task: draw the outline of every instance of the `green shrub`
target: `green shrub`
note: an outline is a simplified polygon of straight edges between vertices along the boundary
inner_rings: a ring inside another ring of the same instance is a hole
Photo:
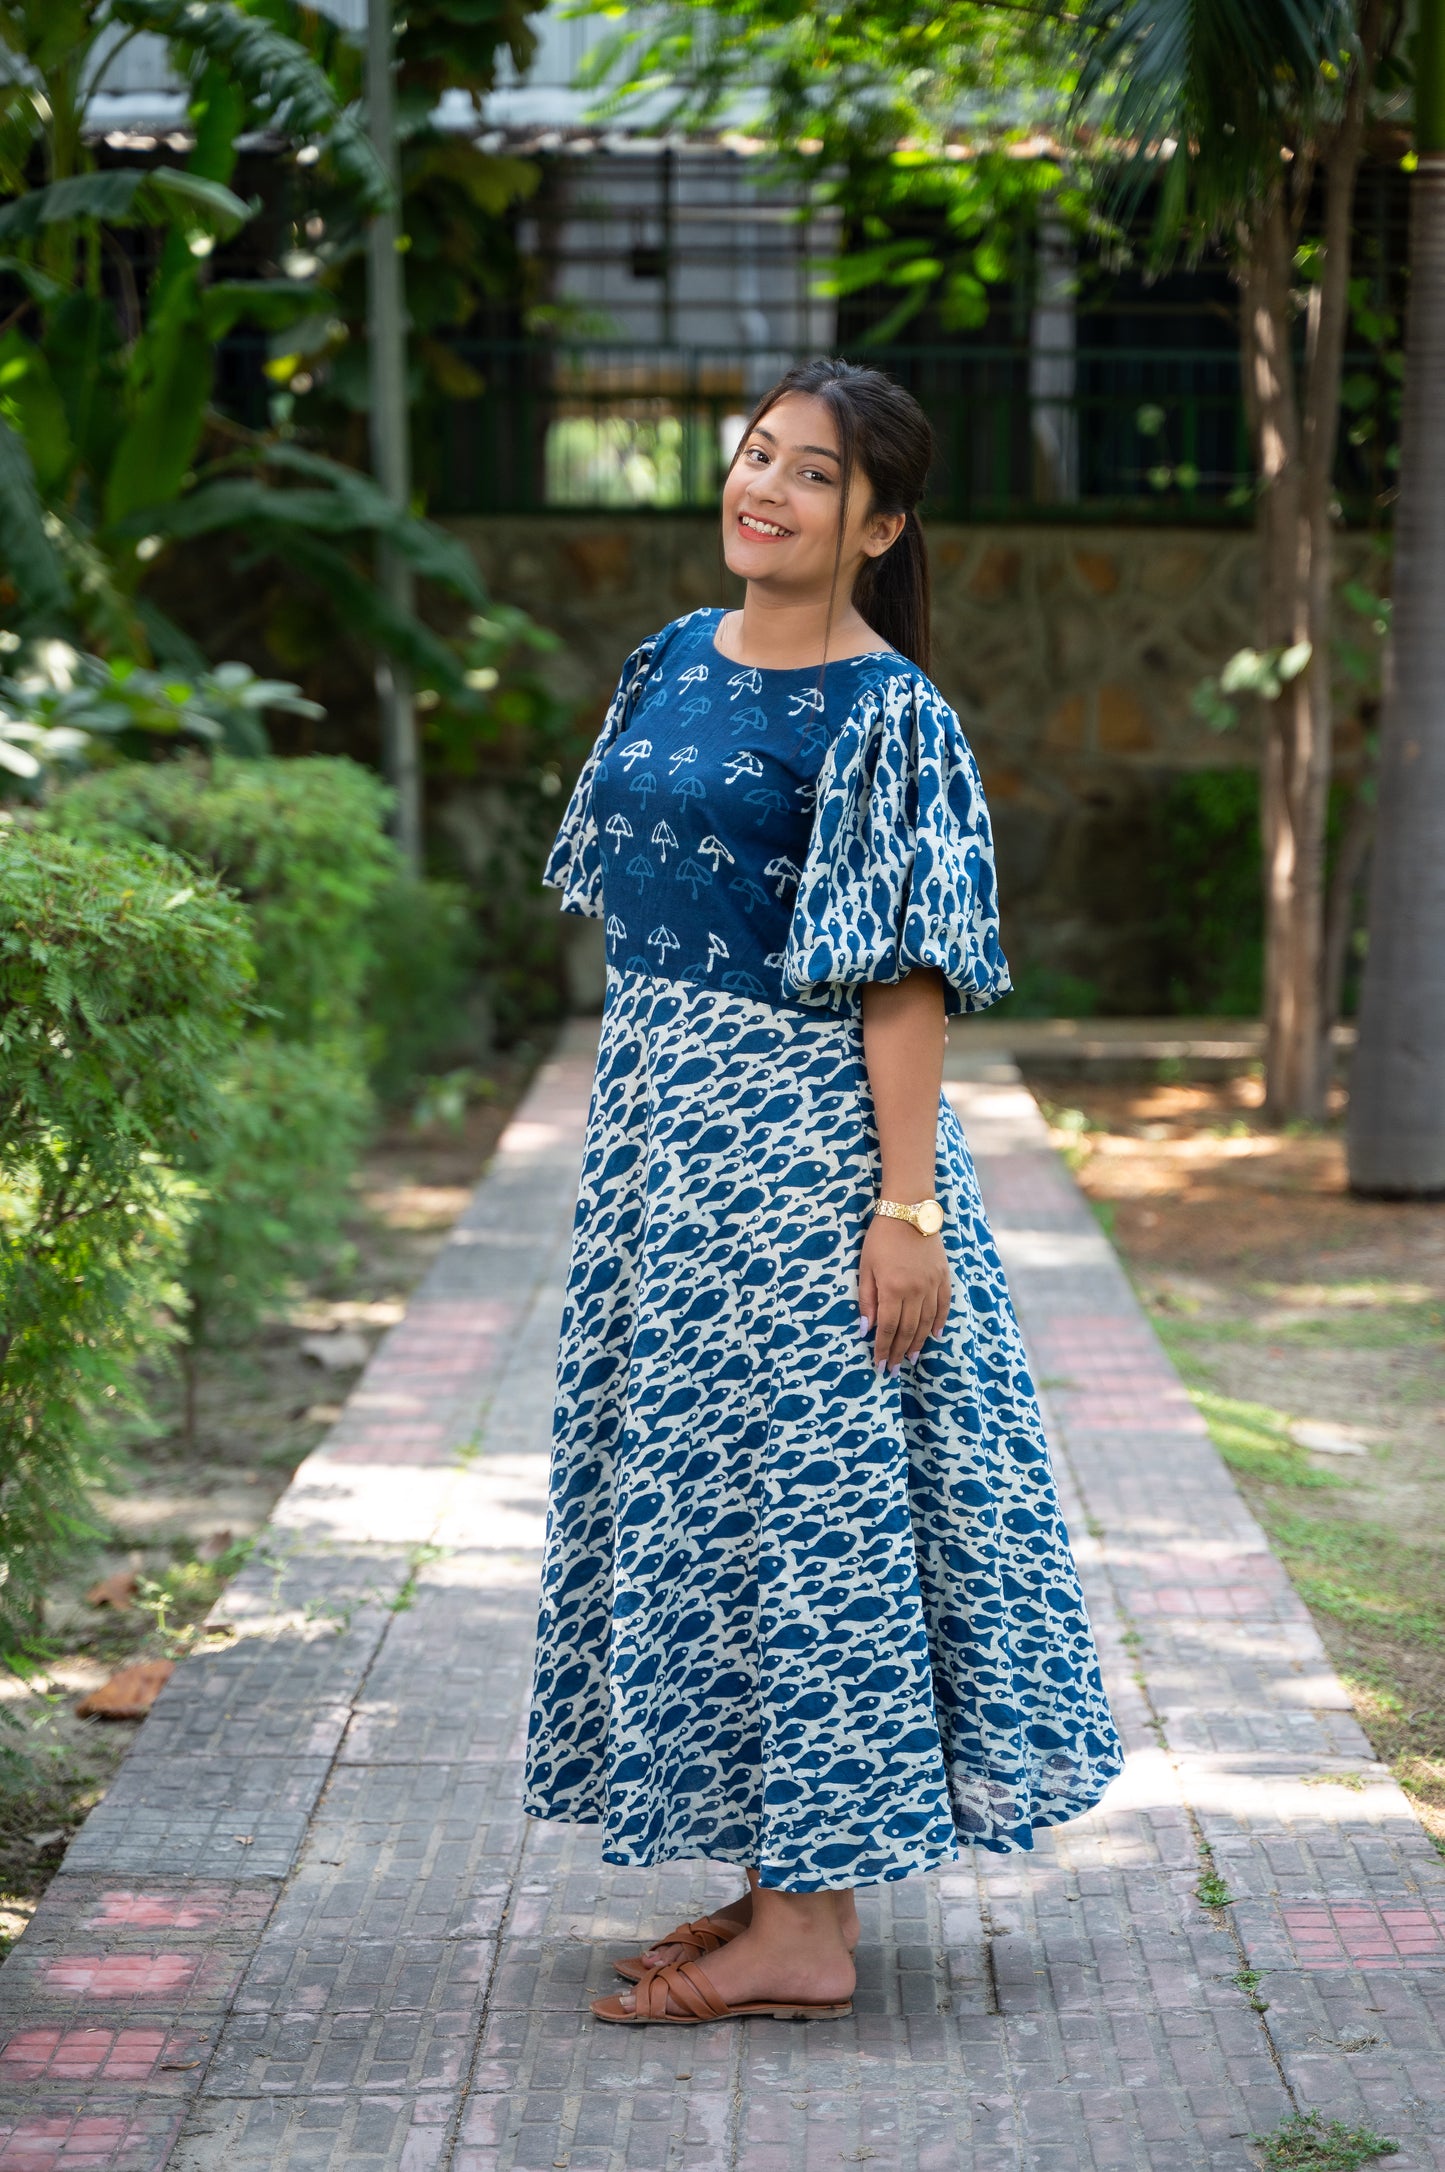
[[[562,646],[557,636],[512,608],[495,603],[469,621],[463,654],[468,685],[484,699],[484,714],[460,710],[444,696],[424,724],[428,768],[445,788],[453,783],[470,788],[469,839],[459,854],[475,917],[478,970],[497,1040],[508,1047],[565,1010],[561,930],[554,900],[539,879],[572,783],[590,746],[597,722],[555,692],[548,661]]]
[[[350,1181],[370,1127],[373,1106],[360,1065],[338,1062],[335,1049],[250,1035],[218,1081],[221,1118],[197,1172],[205,1191],[193,1221],[184,1278],[192,1301],[191,1342],[204,1346],[242,1338],[288,1280],[314,1275],[333,1253],[350,1200]]]
[[[212,881],[154,846],[102,851],[12,822],[0,826],[0,1507],[0,1652],[14,1658],[32,1631],[44,1579],[89,1525],[84,1496],[104,1469],[115,1416],[139,1413],[134,1366],[174,1340],[184,1303],[177,1282],[194,1201],[176,1166],[212,1136],[219,1119],[215,1078],[237,1046],[255,978],[250,931],[244,911]]]
[[[1157,936],[1169,1011],[1178,1014],[1254,1017],[1261,1009],[1264,942],[1258,771],[1254,768],[1221,768],[1185,773],[1169,781],[1161,804],[1155,872],[1159,905]]]
[[[110,841],[139,836],[151,838],[219,877],[245,901],[255,921],[262,1000],[277,1013],[272,1029],[282,1038],[312,1042],[360,1031],[362,995],[374,960],[374,906],[398,875],[399,857],[383,828],[392,795],[376,776],[356,762],[333,757],[245,760],[220,755],[210,762],[187,758],[155,764],[129,764],[80,779],[55,796],[47,818],[66,834]]]
[[[372,917],[373,966],[365,990],[366,1035],[372,1085],[384,1102],[400,1102],[430,1069],[484,1056],[491,1022],[482,1012],[484,998],[477,981],[482,942],[466,890],[460,883],[400,878],[381,894]]]
[[[147,669],[126,656],[97,657],[50,638],[22,645],[17,638],[0,636],[0,793],[24,799],[43,798],[49,778],[122,759],[151,759],[175,745],[216,745],[243,756],[264,756],[269,750],[264,719],[269,710],[319,719],[325,712],[289,682],[259,679],[245,664],[230,662],[188,673]],[[18,651],[20,655],[6,668],[3,660]]]
[[[242,1335],[292,1278],[314,1272],[335,1244],[348,1200],[348,1181],[372,1116],[363,999],[378,957],[376,929],[381,900],[396,887],[400,860],[382,827],[390,794],[368,770],[342,758],[242,761],[218,756],[213,765],[187,760],[119,768],[84,778],[55,795],[46,819],[67,834],[98,842],[150,836],[225,882],[248,908],[256,933],[259,1002],[265,1009],[218,1084],[224,1121],[190,1167],[205,1192],[197,1204],[185,1276],[193,1307],[192,1342]]]

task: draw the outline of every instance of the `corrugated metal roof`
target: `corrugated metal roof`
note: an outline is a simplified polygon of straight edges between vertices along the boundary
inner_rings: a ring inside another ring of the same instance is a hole
[[[569,134],[584,125],[597,93],[572,88],[586,52],[619,27],[616,19],[566,18],[553,6],[535,19],[539,43],[531,68],[521,78],[504,56],[497,90],[484,102],[481,126],[529,134],[553,129]],[[166,44],[156,37],[141,35],[123,44],[97,78],[98,87],[87,105],[87,133],[93,136],[165,135],[186,128],[185,88],[167,64]],[[366,0],[311,0],[323,14],[360,38],[366,25]],[[436,118],[443,127],[469,131],[479,125],[469,96],[451,92],[441,101]]]

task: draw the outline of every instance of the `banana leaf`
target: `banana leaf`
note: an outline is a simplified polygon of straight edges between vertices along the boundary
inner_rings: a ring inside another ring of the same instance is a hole
[[[225,236],[236,231],[251,216],[249,206],[224,186],[176,168],[164,166],[145,171],[117,169],[73,176],[27,192],[0,209],[0,241],[32,240],[45,225],[93,220],[110,226],[192,224]]]
[[[33,466],[24,440],[0,414],[0,566],[16,592],[25,621],[43,621],[63,617],[69,605],[69,591],[62,560],[47,532]]]

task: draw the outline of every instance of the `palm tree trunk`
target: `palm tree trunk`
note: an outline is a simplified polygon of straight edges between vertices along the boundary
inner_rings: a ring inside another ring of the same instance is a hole
[[[1377,829],[1356,1054],[1352,1065],[1348,1144],[1351,1187],[1365,1195],[1414,1198],[1445,1194],[1445,165],[1445,0],[1422,0],[1416,74],[1419,163],[1412,182],[1411,255],[1390,667],[1380,735]]]

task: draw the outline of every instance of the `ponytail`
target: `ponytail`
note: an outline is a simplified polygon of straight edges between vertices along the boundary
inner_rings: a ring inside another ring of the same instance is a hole
[[[902,531],[886,553],[865,560],[854,585],[853,602],[860,614],[882,639],[928,673],[931,667],[931,583],[927,546],[916,512],[910,508],[906,513]]]

